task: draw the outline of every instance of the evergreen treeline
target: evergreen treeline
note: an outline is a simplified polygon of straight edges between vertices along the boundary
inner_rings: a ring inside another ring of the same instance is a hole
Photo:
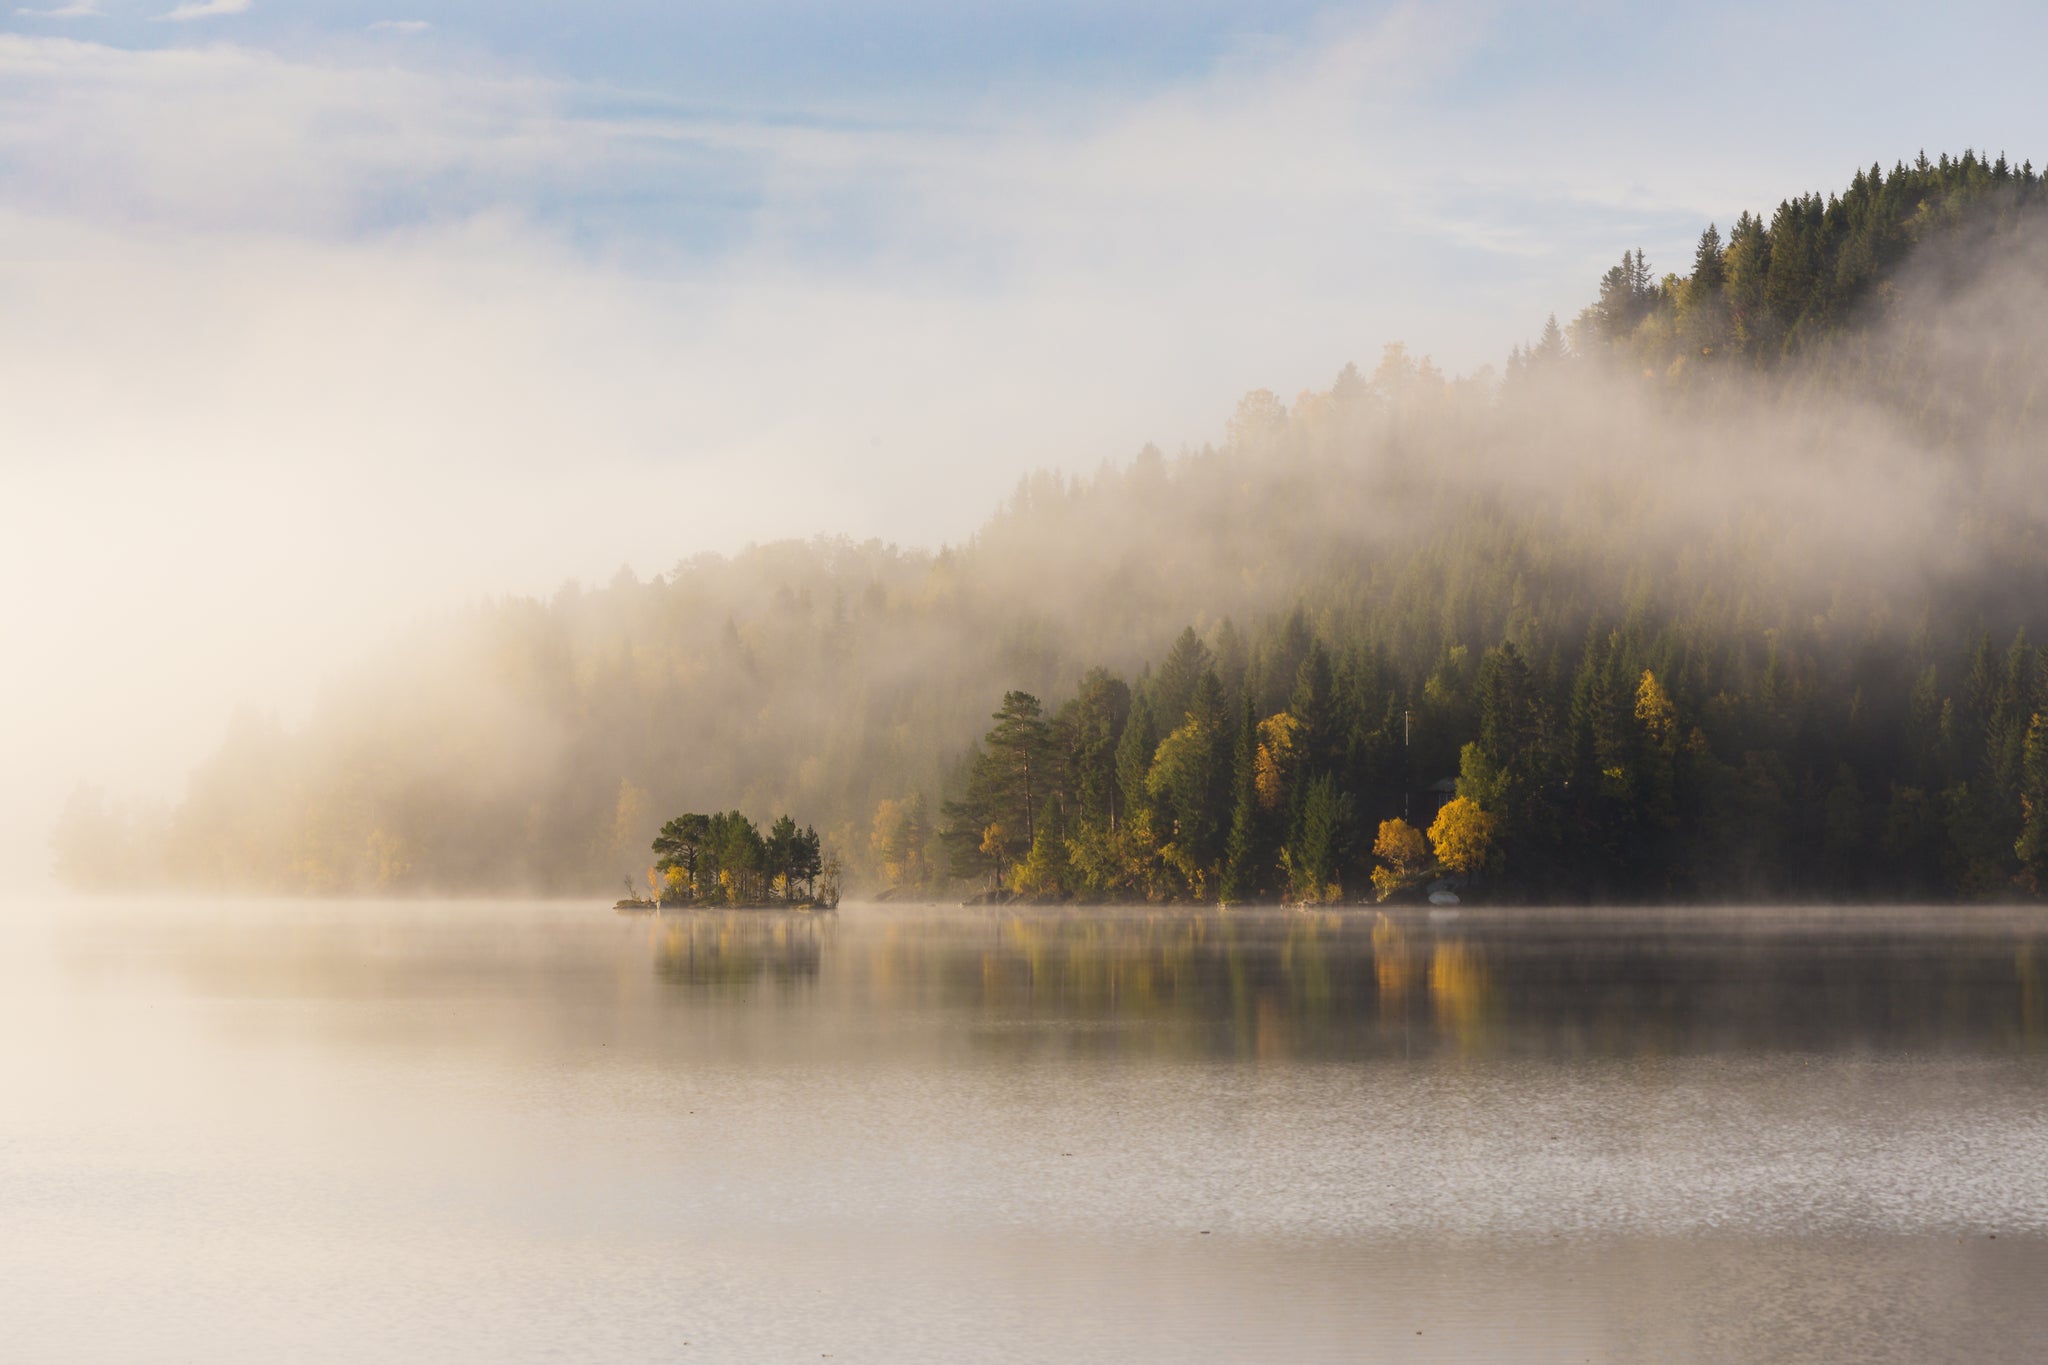
[[[2038,893],[2048,862],[2048,650],[1978,635],[1943,688],[1943,663],[1925,650],[1837,655],[1818,633],[1747,645],[1646,615],[1567,641],[1527,626],[1479,651],[1446,643],[1429,663],[1396,653],[1368,617],[1334,616],[1326,636],[1299,610],[1247,642],[1225,623],[1212,648],[1190,630],[1135,686],[1099,668],[1051,715],[1030,694],[1011,692],[967,764],[938,834],[952,874],[1028,898],[1336,901],[1411,889],[1438,872],[1482,880],[1494,895],[1533,900],[1761,898],[1935,899]]]
[[[1967,151],[1960,158],[1897,164],[1888,175],[1877,164],[1858,172],[1840,195],[1812,193],[1781,202],[1769,220],[1744,211],[1723,241],[1716,224],[1702,232],[1689,275],[1654,279],[1640,249],[1626,255],[1601,280],[1598,296],[1573,326],[1573,341],[1583,349],[1604,345],[1624,347],[1650,364],[1738,359],[1760,365],[1827,344],[1867,305],[1895,295],[1897,270],[1917,245],[1964,229],[1997,236],[2040,216],[2044,187],[2029,161],[2017,167]]]
[[[476,606],[343,681],[302,728],[243,717],[173,810],[152,813],[81,790],[59,830],[59,871],[78,885],[150,883],[314,892],[523,888],[584,894],[642,870],[663,809],[811,809],[856,879],[924,890],[958,877],[1038,895],[1349,898],[1467,866],[1504,896],[1575,897],[1931,897],[2033,894],[2041,840],[2043,663],[2030,641],[2048,641],[2039,393],[2048,281],[2036,174],[1968,156],[1862,174],[1843,196],[1801,199],[1704,243],[1691,276],[1657,279],[1634,251],[1581,319],[1513,357],[1506,379],[1450,380],[1400,348],[1288,403],[1263,389],[1245,397],[1220,444],[1169,458],[1154,450],[1085,478],[1035,474],[969,543],[934,554],[828,540],[691,560],[659,579]]]

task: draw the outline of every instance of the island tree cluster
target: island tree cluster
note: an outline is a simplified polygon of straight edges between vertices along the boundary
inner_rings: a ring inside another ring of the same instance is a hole
[[[656,861],[648,877],[657,899],[666,904],[710,906],[815,900],[827,866],[818,834],[810,826],[799,828],[788,814],[777,818],[764,836],[754,823],[737,810],[711,814],[686,813],[664,822],[651,844]]]

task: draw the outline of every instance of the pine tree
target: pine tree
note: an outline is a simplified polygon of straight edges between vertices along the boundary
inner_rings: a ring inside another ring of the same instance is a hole
[[[1035,837],[1036,803],[1048,792],[1047,767],[1051,752],[1049,732],[1039,699],[1027,692],[1013,691],[1006,693],[1001,708],[991,717],[997,722],[984,738],[996,791],[1000,793],[998,814],[1014,816],[1027,848]]]
[[[1191,627],[1186,627],[1178,638],[1154,678],[1148,693],[1155,723],[1163,733],[1170,733],[1184,721],[1197,681],[1212,665],[1212,654]]]
[[[1049,797],[1036,820],[1036,832],[1026,857],[1015,865],[1011,874],[1011,889],[1018,894],[1035,900],[1052,901],[1064,898],[1072,889],[1073,873],[1065,839],[1059,832],[1060,821],[1056,802]]]
[[[1339,900],[1343,894],[1337,871],[1346,851],[1344,835],[1352,817],[1349,796],[1337,790],[1332,775],[1326,773],[1311,780],[1305,791],[1295,831],[1282,855],[1291,880],[1291,892],[1297,900],[1314,903]]]
[[[1700,237],[1696,251],[1691,283],[1695,290],[1705,293],[1718,292],[1722,287],[1726,278],[1721,239],[1716,226],[1711,223]]]
[[[1116,750],[1116,767],[1118,788],[1126,818],[1150,811],[1152,803],[1147,784],[1158,742],[1151,705],[1145,696],[1136,697]]]
[[[1117,770],[1117,750],[1131,712],[1131,694],[1128,685],[1099,666],[1088,671],[1074,700],[1061,710],[1062,728],[1070,748],[1073,791],[1077,806],[1077,818],[1114,830],[1121,803]]]
[[[2031,718],[2024,739],[2020,791],[2021,830],[2013,850],[2020,863],[2019,883],[2032,894],[2040,894],[2048,877],[2048,724],[2044,724],[2043,714],[2037,712]]]
[[[1233,800],[1223,875],[1219,885],[1218,900],[1227,903],[1245,903],[1261,894],[1261,810],[1256,783],[1257,751],[1255,708],[1249,697],[1243,703],[1232,767]]]

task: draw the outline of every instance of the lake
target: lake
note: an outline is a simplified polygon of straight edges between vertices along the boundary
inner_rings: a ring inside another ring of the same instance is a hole
[[[0,910],[0,1356],[17,1361],[246,1361],[2015,1360],[2039,1353],[2048,1322],[2048,915],[2020,910],[1645,912],[990,910],[849,904],[836,915],[687,912],[648,916],[549,902],[27,901]]]

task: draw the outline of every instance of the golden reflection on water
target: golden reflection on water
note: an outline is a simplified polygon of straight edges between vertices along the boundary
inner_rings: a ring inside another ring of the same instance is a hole
[[[1465,1051],[1481,1046],[1488,975],[1473,944],[1435,944],[1427,977],[1431,1015],[1407,1020],[1418,972],[1408,933],[1388,917],[1322,912],[1261,916],[1169,912],[1098,914],[1059,913],[889,918],[843,936],[835,917],[745,910],[665,916],[652,930],[656,970],[666,982],[704,987],[812,983],[831,970],[860,1003],[881,1012],[912,1002],[959,1011],[976,1020],[1178,1025],[1206,1038],[1200,1044],[1263,1059],[1291,1058],[1327,1045],[1333,1035],[1360,1027],[1434,1025]]]
[[[1406,935],[1400,926],[1383,913],[1377,913],[1371,937],[1376,982],[1381,1015],[1389,1017],[1397,1015],[1403,1006],[1414,971],[1413,962]]]
[[[1456,939],[1437,942],[1433,951],[1428,976],[1428,987],[1433,1013],[1441,1030],[1464,1051],[1477,1051],[1482,1049],[1491,988],[1489,974],[1477,947]]]
[[[1896,1045],[2040,1047],[2047,1013],[2034,936],[1899,939],[1879,933],[1681,932],[1655,920],[1587,934],[1542,916],[1436,919],[1413,913],[1153,910],[921,911],[893,907],[834,916],[749,910],[664,916],[652,932],[657,974],[672,985],[818,987],[846,1006],[883,1016],[907,1007],[937,1012],[965,1026],[1060,1025],[1134,1045],[1267,1059],[1323,1054],[1441,1051],[1469,1057],[1545,1051],[1635,1056]]]

